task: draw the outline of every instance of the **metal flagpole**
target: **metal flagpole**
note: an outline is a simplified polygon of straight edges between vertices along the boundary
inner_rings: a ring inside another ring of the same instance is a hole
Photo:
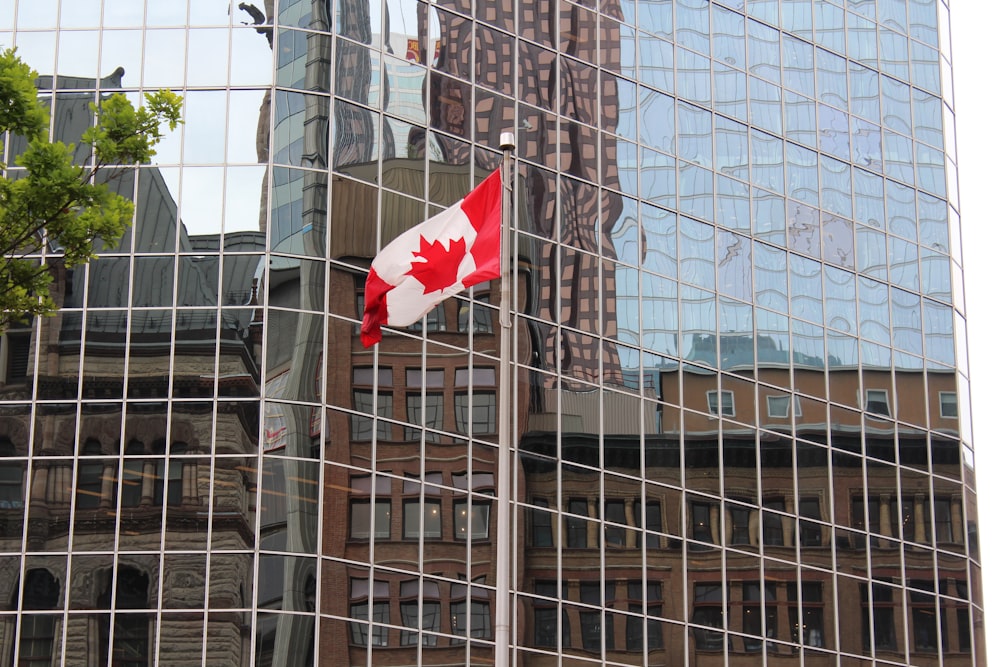
[[[513,132],[502,132],[500,136],[500,147],[503,152],[501,171],[502,194],[501,211],[501,238],[500,259],[501,277],[500,320],[501,329],[500,348],[499,413],[497,483],[497,532],[495,650],[495,666],[507,667],[509,660],[510,630],[510,563],[511,541],[510,505],[511,471],[511,434],[513,421],[511,391],[511,331],[512,327],[510,230],[512,187],[511,169],[513,152],[515,148],[515,136]]]

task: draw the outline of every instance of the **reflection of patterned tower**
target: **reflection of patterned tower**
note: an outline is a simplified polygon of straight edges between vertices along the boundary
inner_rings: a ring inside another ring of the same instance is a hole
[[[275,164],[271,181],[270,246],[266,316],[271,323],[265,363],[265,451],[264,468],[273,472],[263,482],[272,495],[262,516],[262,532],[267,532],[270,548],[302,554],[317,553],[317,465],[311,461],[319,445],[319,408],[290,404],[294,400],[316,403],[320,399],[317,377],[323,358],[323,321],[316,313],[326,310],[324,265],[301,257],[325,257],[327,242],[327,184],[330,90],[331,17],[329,3],[324,0],[280,2],[277,23],[296,25],[308,31],[279,31],[277,79],[292,90],[275,90],[271,107],[270,155]],[[281,600],[281,610],[298,611],[314,605],[317,573],[315,563],[309,558],[288,558],[271,555],[259,560],[262,596]],[[312,618],[283,613],[262,629],[260,643],[275,656],[283,656],[288,664],[304,664],[312,660],[315,625]]]
[[[367,100],[371,79],[371,63],[368,49],[360,44],[370,44],[372,40],[370,5],[367,0],[341,0],[337,3],[340,25],[340,34],[360,43],[340,39],[337,43],[334,93],[350,100]],[[370,114],[355,106],[341,104],[336,106],[334,124],[333,146],[332,153],[337,164],[349,164],[369,161],[375,149],[375,127]]]
[[[613,132],[618,124],[618,93],[613,80],[599,78],[596,63],[615,69],[620,65],[619,32],[606,20],[601,24],[596,13],[572,4],[561,8],[561,25],[554,24],[555,3],[545,1],[534,4],[517,29],[527,38],[545,44],[561,43],[562,54],[522,46],[521,53],[513,54],[511,41],[501,33],[482,27],[474,45],[469,22],[443,10],[436,13],[441,23],[442,42],[436,70],[431,75],[429,112],[431,125],[458,138],[442,138],[447,162],[467,162],[472,130],[478,143],[497,145],[501,130],[518,125],[519,156],[526,165],[523,173],[527,218],[519,221],[520,228],[574,249],[562,252],[551,243],[540,243],[537,260],[542,275],[536,276],[537,310],[531,314],[563,326],[549,328],[537,341],[544,368],[562,371],[570,387],[576,381],[621,383],[618,353],[612,341],[617,335],[616,296],[612,260],[617,259],[610,234],[622,210],[619,195],[575,180],[573,176],[618,187],[616,142],[602,139],[601,130]],[[481,91],[473,101],[469,80],[509,95],[521,94],[523,102],[516,123],[510,102]],[[483,11],[498,13],[497,22],[514,32],[512,12],[507,2]],[[608,16],[621,15],[616,0],[607,0],[600,9]],[[491,167],[495,157],[480,153],[475,156],[476,165]],[[512,70],[515,65],[525,82],[517,92]],[[561,169],[565,173],[558,177],[548,169]]]

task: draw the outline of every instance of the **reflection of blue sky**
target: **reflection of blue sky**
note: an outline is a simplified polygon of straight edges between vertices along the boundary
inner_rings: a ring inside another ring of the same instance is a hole
[[[105,77],[119,67],[124,69],[123,85],[129,90],[169,87],[185,96],[184,125],[164,136],[153,164],[160,166],[166,183],[179,208],[180,217],[192,235],[259,229],[260,191],[265,168],[257,164],[256,140],[258,119],[266,88],[272,84],[272,52],[265,38],[253,28],[240,23],[248,17],[237,11],[232,16],[227,2],[172,3],[144,3],[133,0],[103,0],[103,21],[100,0],[80,0],[58,3],[53,0],[35,0],[17,3],[17,27],[51,29],[59,22],[60,32],[19,32],[16,45],[4,30],[13,27],[13,0],[0,0],[0,44],[17,46],[19,55],[39,73],[89,78]],[[128,94],[134,103],[142,102],[139,94]],[[144,22],[150,30],[133,29]],[[249,89],[224,90],[227,85]],[[188,23],[197,27],[186,30],[180,27]],[[186,58],[168,55],[186,53]]]

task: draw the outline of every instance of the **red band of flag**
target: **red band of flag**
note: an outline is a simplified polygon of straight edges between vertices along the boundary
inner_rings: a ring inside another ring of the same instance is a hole
[[[381,341],[381,325],[406,326],[420,319],[440,302],[474,285],[500,276],[500,246],[502,185],[498,169],[458,203],[400,235],[378,253],[372,263],[365,286],[365,308],[361,330],[361,341],[367,347]]]

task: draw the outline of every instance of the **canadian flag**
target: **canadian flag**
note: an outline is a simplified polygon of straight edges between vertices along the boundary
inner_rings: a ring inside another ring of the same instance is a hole
[[[381,341],[381,325],[406,326],[415,322],[445,299],[471,286],[500,276],[501,207],[502,188],[500,174],[497,169],[460,201],[439,214],[401,234],[379,252],[372,263],[365,286],[365,307],[361,331],[361,341],[366,348]]]

